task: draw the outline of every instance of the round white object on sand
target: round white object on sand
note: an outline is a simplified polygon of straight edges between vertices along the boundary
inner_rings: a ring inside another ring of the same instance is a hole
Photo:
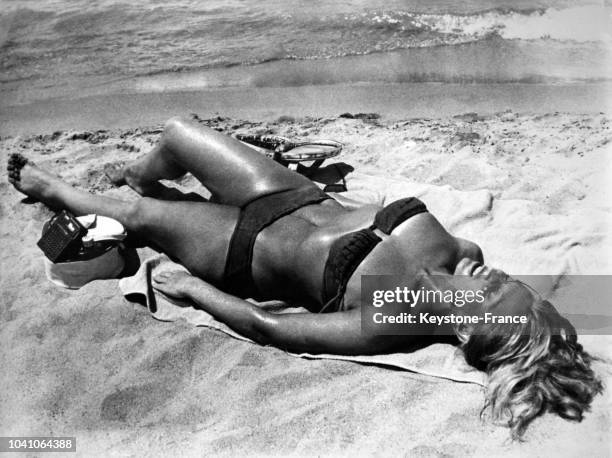
[[[81,287],[87,283],[96,279],[102,279],[115,278],[123,269],[125,263],[117,245],[99,256],[88,260],[55,263],[51,262],[48,258],[44,257],[45,271],[47,278],[56,285],[66,288],[77,289]]]

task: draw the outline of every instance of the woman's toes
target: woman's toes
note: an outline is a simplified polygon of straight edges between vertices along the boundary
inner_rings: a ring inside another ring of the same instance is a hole
[[[12,153],[9,157],[7,165],[7,169],[9,176],[9,180],[14,180],[10,182],[21,180],[20,179],[21,170],[29,161],[22,155],[18,153]]]
[[[8,165],[11,167],[16,168],[22,168],[28,161],[22,154],[18,153],[12,153],[9,157]]]
[[[112,184],[116,186],[121,186],[126,184],[125,175],[125,162],[117,162],[115,163],[109,163],[104,165],[103,170],[104,173]]]

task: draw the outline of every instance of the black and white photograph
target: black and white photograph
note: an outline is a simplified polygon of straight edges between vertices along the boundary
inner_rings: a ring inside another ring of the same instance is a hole
[[[612,58],[612,4],[607,0],[311,0],[89,0],[0,0],[0,289],[0,455],[13,456],[156,457],[612,457]]]

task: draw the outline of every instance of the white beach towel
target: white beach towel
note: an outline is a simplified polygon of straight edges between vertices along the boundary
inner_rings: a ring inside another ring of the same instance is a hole
[[[486,375],[467,365],[460,350],[455,346],[448,344],[434,344],[408,353],[400,353],[381,355],[346,356],[326,354],[294,354],[294,356],[311,359],[336,359],[396,368],[422,374],[456,381],[484,385]],[[160,271],[186,269],[182,266],[173,262],[166,255],[157,255],[146,260],[134,276],[122,279],[118,285],[126,298],[145,303],[154,318],[164,321],[184,320],[196,326],[204,326],[216,329],[240,340],[250,341],[210,315],[186,302],[170,298],[152,288],[151,279],[153,274]],[[339,200],[346,197],[362,203],[371,203],[383,205],[397,199],[411,195],[420,196],[435,187],[413,183],[402,180],[394,181],[384,177],[385,193],[380,192],[381,177],[353,173],[347,180],[349,191],[339,196]],[[479,216],[484,216],[491,206],[491,196],[488,192],[462,193],[441,187],[442,196],[431,196],[443,202],[434,210],[449,214],[460,208],[461,212],[454,215],[450,222],[463,220]],[[306,312],[305,308],[289,306],[281,301],[261,302],[250,301],[269,311],[279,313],[293,313]]]
[[[361,202],[384,205],[402,197],[415,196],[424,201],[430,210],[453,235],[473,240],[482,246],[489,263],[503,268],[510,273],[522,275],[537,274],[561,275],[602,271],[601,257],[593,255],[592,251],[602,244],[607,236],[603,217],[600,226],[596,209],[584,208],[585,216],[569,219],[562,215],[546,214],[537,202],[517,200],[496,200],[488,190],[459,191],[451,187],[425,184],[385,176],[354,173],[347,177],[348,192],[338,196],[339,202],[346,198]],[[450,344],[435,344],[412,352],[373,356],[351,356],[299,354],[295,357],[337,359],[392,367],[462,382],[484,384],[485,375],[467,365],[460,350]],[[217,329],[237,339],[250,340],[233,331],[207,313],[184,303],[179,303],[154,290],[151,285],[151,275],[159,270],[185,269],[160,254],[145,261],[136,275],[120,280],[120,288],[125,296],[140,295],[155,318],[165,321],[185,320],[197,326],[206,326]],[[303,308],[291,308],[280,301],[259,303],[262,308],[280,313],[305,312]],[[593,237],[601,237],[593,244]],[[576,222],[585,220],[583,225]]]
[[[147,259],[134,276],[121,279],[118,285],[127,299],[145,303],[154,318],[163,321],[171,321],[184,320],[196,326],[204,326],[216,329],[237,339],[252,342],[248,338],[237,333],[205,311],[196,308],[189,302],[171,298],[153,289],[151,279],[154,274],[163,271],[187,270],[182,266],[172,261],[166,256],[162,254]],[[346,356],[327,354],[312,354],[304,353],[291,355],[309,359],[335,359],[391,367],[461,382],[484,384],[484,374],[475,370],[467,365],[459,349],[449,344],[436,344],[408,353],[400,353],[381,355]],[[259,302],[249,301],[273,313],[302,313],[307,311],[300,307],[291,307],[281,301]]]

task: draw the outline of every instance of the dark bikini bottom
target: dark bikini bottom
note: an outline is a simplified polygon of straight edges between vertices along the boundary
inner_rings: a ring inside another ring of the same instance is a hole
[[[305,206],[318,203],[331,198],[318,188],[310,186],[309,187],[283,191],[263,196],[251,201],[242,207],[238,222],[231,238],[225,268],[223,285],[225,290],[239,297],[257,297],[257,289],[253,281],[252,270],[253,248],[258,234],[265,228],[281,218]]]

